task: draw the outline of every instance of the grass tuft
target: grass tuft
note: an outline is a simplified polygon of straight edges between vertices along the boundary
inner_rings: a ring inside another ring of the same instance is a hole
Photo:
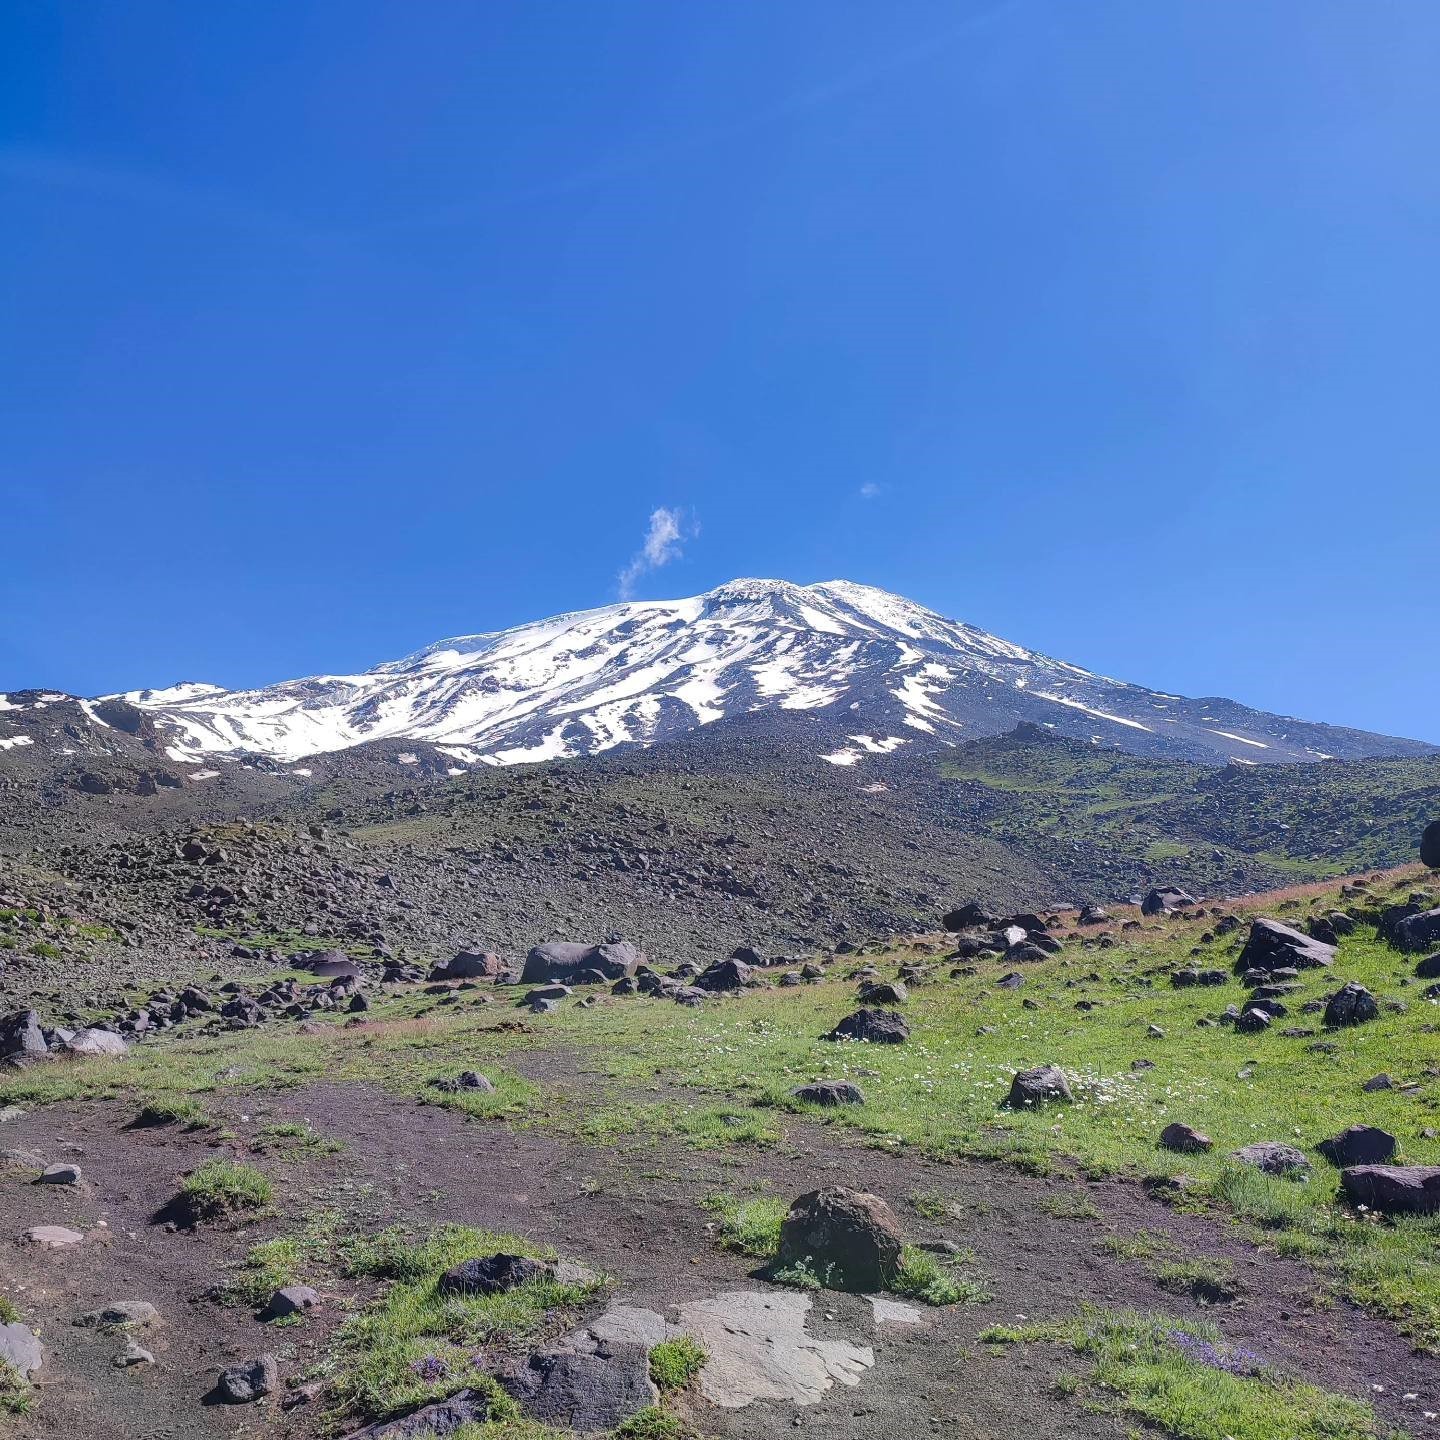
[[[179,1192],[180,1198],[193,1222],[215,1219],[237,1213],[257,1212],[269,1208],[273,1200],[273,1184],[262,1172],[249,1165],[222,1159],[214,1159],[204,1163],[182,1181]]]
[[[905,1246],[899,1268],[889,1288],[894,1292],[934,1306],[987,1303],[994,1296],[982,1282],[959,1273],[935,1255],[912,1246]]]
[[[651,1348],[649,1360],[651,1378],[659,1389],[666,1393],[683,1389],[698,1375],[707,1358],[707,1352],[698,1340],[687,1334],[660,1343]]]
[[[707,1197],[702,1207],[717,1217],[717,1241],[722,1248],[760,1259],[769,1259],[778,1252],[781,1227],[788,1211],[788,1205],[774,1196],[760,1196],[744,1200],[723,1192]]]

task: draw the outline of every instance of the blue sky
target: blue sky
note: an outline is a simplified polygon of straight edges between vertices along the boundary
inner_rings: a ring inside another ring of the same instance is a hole
[[[197,4],[15,0],[0,16],[0,686],[47,685],[85,693],[193,678],[233,685],[364,667],[438,639],[616,599],[690,593],[744,574],[872,582],[1076,663],[1166,689],[1440,740],[1440,404],[1439,6],[1415,3],[874,0],[567,0]],[[630,568],[660,508],[680,537]]]

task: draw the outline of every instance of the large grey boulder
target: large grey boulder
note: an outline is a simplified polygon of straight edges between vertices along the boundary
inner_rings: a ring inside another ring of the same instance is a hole
[[[633,974],[645,960],[644,954],[628,942],[622,941],[607,942],[599,945],[556,941],[536,946],[528,953],[520,978],[522,984],[542,983],[552,981],[574,983],[586,972],[592,972],[606,980],[613,981]]]
[[[347,1436],[345,1440],[434,1440],[451,1435],[468,1425],[482,1426],[490,1419],[491,1404],[488,1396],[466,1389],[445,1400],[426,1406],[405,1416],[377,1422]]]
[[[1290,926],[1268,917],[1257,917],[1252,923],[1248,938],[1234,967],[1237,974],[1251,969],[1268,972],[1283,968],[1303,969],[1328,967],[1333,964],[1337,947],[1315,939]]]
[[[96,1028],[88,1028],[79,1031],[65,1043],[64,1048],[72,1054],[89,1057],[104,1056],[122,1057],[128,1053],[127,1043],[120,1035],[114,1032]]]
[[[824,1107],[832,1107],[863,1104],[865,1099],[863,1091],[851,1081],[816,1081],[796,1088],[791,1093],[794,1098],[803,1102]]]
[[[1270,1141],[1260,1141],[1245,1146],[1232,1152],[1231,1159],[1276,1176],[1285,1176],[1302,1174],[1309,1169],[1309,1163],[1304,1154],[1294,1147],[1282,1142]]]
[[[710,992],[733,992],[759,983],[748,964],[733,957],[713,962],[693,980],[693,987]]]
[[[1033,1108],[1048,1102],[1057,1101],[1070,1102],[1073,1096],[1063,1071],[1057,1066],[1049,1064],[1015,1073],[1006,1102],[1009,1108]]]
[[[898,1268],[903,1242],[895,1216],[883,1199],[870,1193],[835,1187],[804,1194],[794,1201],[782,1225],[776,1265],[781,1268],[803,1263],[829,1288],[865,1291],[885,1288]]]
[[[38,1015],[34,1010],[23,1010],[11,1014],[0,1020],[0,1058],[37,1058],[48,1054],[48,1047]]]
[[[126,1300],[112,1302],[96,1310],[82,1312],[74,1321],[79,1326],[107,1331],[115,1331],[149,1327],[157,1323],[160,1318],[158,1310],[151,1302],[140,1300]]]
[[[553,1274],[553,1266],[535,1258],[504,1253],[496,1254],[466,1261],[445,1272],[437,1283],[437,1292],[443,1295],[491,1295],[509,1291],[529,1282],[546,1278]]]
[[[255,1402],[274,1392],[278,1384],[278,1366],[275,1357],[267,1354],[251,1360],[243,1360],[222,1370],[215,1386],[215,1397],[225,1404],[247,1404]]]
[[[449,960],[440,963],[433,967],[428,976],[429,981],[440,981],[487,978],[494,978],[503,973],[506,967],[501,957],[493,953],[466,949],[460,951]]]
[[[1153,888],[1145,894],[1141,902],[1141,913],[1146,916],[1152,916],[1170,913],[1180,909],[1191,908],[1198,903],[1196,898],[1177,886],[1163,886]]]
[[[878,1044],[899,1044],[908,1040],[910,1033],[908,1024],[898,1012],[882,1009],[862,1008],[838,1023],[824,1038],[832,1040],[847,1040]]]
[[[1440,1166],[1393,1166],[1376,1164],[1352,1166],[1342,1171],[1341,1182],[1346,1198],[1352,1203],[1386,1214],[1428,1214],[1440,1211]]]

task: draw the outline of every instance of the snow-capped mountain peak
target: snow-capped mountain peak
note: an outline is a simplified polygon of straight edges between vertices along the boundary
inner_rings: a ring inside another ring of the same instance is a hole
[[[359,674],[316,676],[240,692],[194,682],[120,697],[151,716],[172,760],[198,762],[215,755],[255,751],[286,763],[378,739],[430,741],[463,765],[520,763],[587,754],[627,743],[651,744],[723,719],[764,711],[811,711],[833,721],[837,748],[824,757],[842,765],[907,744],[952,744],[1009,729],[1022,719],[1073,736],[1138,751],[1252,762],[1357,754],[1414,753],[1429,747],[1267,715],[1224,700],[1191,701],[1115,681],[1034,652],[885,591],[841,579],[805,585],[781,580],[737,579],[699,596],[674,600],[632,601],[561,615],[504,630],[453,637]]]

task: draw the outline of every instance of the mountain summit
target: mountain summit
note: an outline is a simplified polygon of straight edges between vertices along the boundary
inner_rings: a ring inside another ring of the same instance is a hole
[[[776,580],[738,579],[697,597],[630,602],[562,615],[502,631],[452,638],[357,675],[318,676],[240,692],[196,684],[132,692],[121,698],[146,713],[175,762],[252,751],[286,763],[380,739],[430,741],[460,764],[510,764],[589,754],[627,743],[652,744],[711,723],[757,712],[816,711],[835,746],[824,757],[841,766],[909,744],[932,747],[1000,733],[1024,720],[1059,734],[1142,753],[1252,763],[1430,752],[1424,744],[1266,714],[1223,699],[1191,700],[1110,679],[1028,650],[880,589],[840,580],[804,585]]]

